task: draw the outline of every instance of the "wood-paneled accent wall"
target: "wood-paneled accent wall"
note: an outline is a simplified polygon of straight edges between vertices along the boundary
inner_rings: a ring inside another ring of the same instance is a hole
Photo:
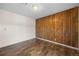
[[[76,7],[74,8],[60,12],[55,14],[40,18],[36,20],[36,37],[44,38],[49,40],[54,41],[68,45],[75,47],[78,47],[78,7]]]
[[[79,47],[79,6],[78,8],[78,49]]]

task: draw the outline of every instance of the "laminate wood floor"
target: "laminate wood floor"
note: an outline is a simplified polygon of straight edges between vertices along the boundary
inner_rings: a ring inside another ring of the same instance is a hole
[[[79,51],[68,48],[54,44],[40,40],[36,39],[32,39],[34,40],[30,40],[26,41],[13,45],[2,48],[0,48],[0,56],[79,56]]]

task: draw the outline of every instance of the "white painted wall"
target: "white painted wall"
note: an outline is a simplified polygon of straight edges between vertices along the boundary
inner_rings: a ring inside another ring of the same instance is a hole
[[[23,41],[30,39],[35,38],[35,20],[21,15],[9,12],[8,11],[0,10],[0,48],[3,47],[13,44]]]

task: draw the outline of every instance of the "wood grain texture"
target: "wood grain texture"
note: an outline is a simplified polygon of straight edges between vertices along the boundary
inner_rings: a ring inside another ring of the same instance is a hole
[[[75,47],[78,47],[78,7],[76,7],[74,8],[60,12],[55,14],[44,17],[36,20],[36,37],[44,38],[49,40],[54,41],[68,45]]]
[[[64,13],[62,12],[60,13],[55,14],[55,36],[56,42],[63,43],[64,43],[63,36],[63,23],[64,15],[63,17]],[[62,17],[61,18],[61,16],[62,16]]]
[[[47,42],[37,39],[32,39],[34,40],[31,40],[23,42],[13,45],[6,47],[0,49],[0,56],[79,56],[79,51],[68,48],[58,45]]]
[[[78,8],[78,49],[79,47],[79,6]]]

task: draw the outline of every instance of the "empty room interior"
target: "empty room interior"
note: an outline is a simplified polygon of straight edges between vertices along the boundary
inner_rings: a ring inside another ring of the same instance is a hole
[[[0,3],[0,56],[79,56],[79,34],[78,36],[79,32],[79,6],[78,8],[79,4],[77,3]]]

